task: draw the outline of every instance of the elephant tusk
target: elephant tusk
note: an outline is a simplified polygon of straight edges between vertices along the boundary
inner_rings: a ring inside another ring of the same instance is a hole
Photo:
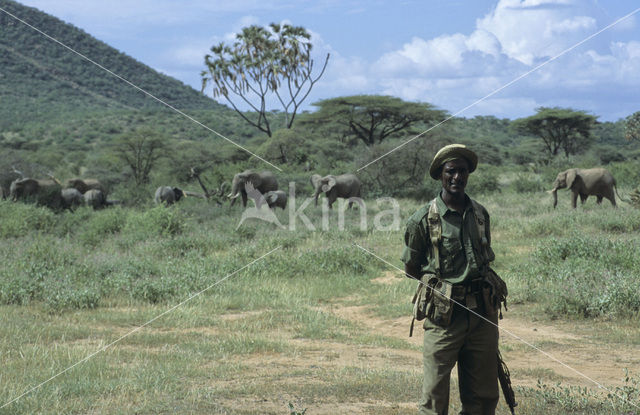
[[[239,195],[239,193],[234,194],[236,195],[229,194],[228,197],[232,199],[234,199],[238,197]]]

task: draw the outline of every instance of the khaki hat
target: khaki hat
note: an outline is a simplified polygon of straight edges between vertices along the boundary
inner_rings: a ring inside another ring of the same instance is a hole
[[[429,172],[431,177],[437,181],[439,178],[440,168],[447,162],[457,159],[466,159],[469,164],[469,173],[473,172],[476,169],[478,160],[477,155],[472,151],[468,149],[465,145],[459,144],[451,144],[440,149],[436,154],[431,164]]]

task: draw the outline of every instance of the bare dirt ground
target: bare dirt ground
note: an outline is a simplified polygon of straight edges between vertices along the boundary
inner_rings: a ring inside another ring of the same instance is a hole
[[[599,384],[610,388],[622,384],[623,369],[628,368],[635,372],[640,365],[640,346],[620,344],[603,344],[580,333],[576,324],[568,322],[548,323],[535,321],[522,313],[517,313],[517,307],[511,306],[500,322],[502,355],[510,368],[513,386],[535,387],[539,378],[551,386],[560,380],[563,386],[585,386],[597,389]],[[287,386],[302,382],[306,385],[327,382],[319,375],[325,370],[337,370],[354,366],[369,369],[383,369],[389,367],[419,376],[421,372],[421,358],[422,333],[421,325],[417,324],[413,337],[408,337],[410,320],[409,316],[395,319],[384,319],[376,316],[365,306],[351,306],[347,301],[322,306],[322,310],[370,329],[372,333],[403,340],[416,347],[406,350],[392,349],[385,347],[360,347],[340,342],[291,338],[289,342],[299,351],[292,356],[283,356],[279,354],[253,356],[242,362],[254,369],[251,381],[243,377],[242,382],[254,382],[258,385],[266,380],[282,385],[281,391],[288,391]],[[293,403],[299,410],[309,407],[307,414],[416,414],[416,402],[390,402],[386,400],[345,403],[328,396],[310,401],[299,402],[297,397],[284,392],[278,396],[258,397],[253,401],[237,400],[222,403],[228,408],[259,408],[260,413],[285,413],[288,403]],[[382,284],[394,283],[394,277],[386,275],[372,281]],[[454,368],[451,377],[457,376]],[[312,376],[316,369],[319,376]],[[302,377],[294,373],[306,373]]]

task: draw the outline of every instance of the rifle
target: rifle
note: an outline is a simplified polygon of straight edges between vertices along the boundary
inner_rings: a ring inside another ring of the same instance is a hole
[[[516,415],[514,409],[517,405],[517,402],[515,400],[515,395],[511,385],[510,374],[508,368],[501,355],[498,349],[497,354],[498,378],[505,400],[509,407],[512,415]]]

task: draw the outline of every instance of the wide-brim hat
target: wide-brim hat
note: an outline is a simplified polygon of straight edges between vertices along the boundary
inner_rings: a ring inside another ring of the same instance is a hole
[[[439,150],[434,157],[429,170],[430,176],[434,179],[439,179],[440,169],[445,163],[457,159],[466,159],[469,164],[469,173],[473,172],[477,167],[478,159],[476,154],[464,145],[460,144],[452,144],[444,147]]]

